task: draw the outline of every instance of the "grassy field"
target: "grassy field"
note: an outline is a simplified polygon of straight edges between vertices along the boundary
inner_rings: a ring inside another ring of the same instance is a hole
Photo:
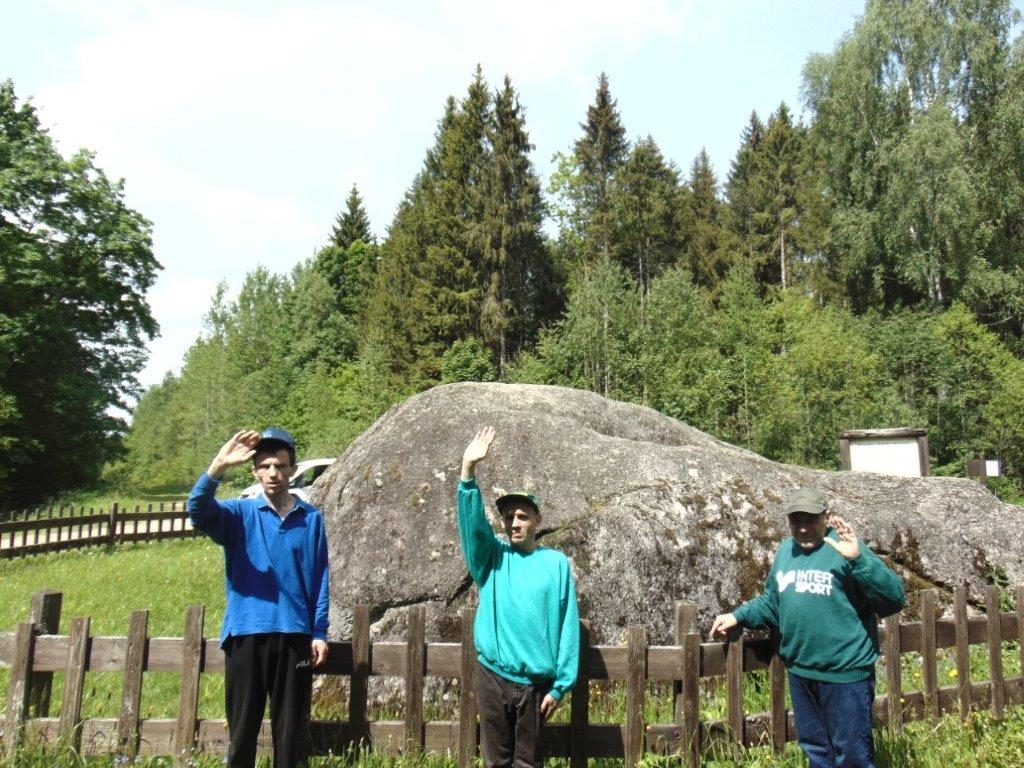
[[[31,594],[43,588],[64,592],[61,631],[66,634],[71,617],[90,616],[93,635],[125,635],[131,610],[149,609],[151,636],[182,636],[187,606],[200,603],[207,607],[205,635],[216,636],[223,614],[222,551],[204,538],[52,554],[0,562],[0,631],[8,631],[27,618]],[[1003,722],[996,723],[984,713],[973,714],[965,721],[953,716],[938,722],[910,723],[902,736],[878,732],[879,765],[900,768],[935,768],[1024,766],[1024,708],[1015,707]],[[714,768],[766,768],[770,766],[804,766],[801,751],[791,743],[782,756],[760,749],[743,752],[722,745],[709,750],[701,764]],[[116,673],[88,673],[83,713],[87,717],[117,716],[122,676]],[[172,717],[176,712],[180,681],[173,673],[146,673],[142,717]],[[0,768],[29,768],[114,765],[113,759],[85,759],[28,746],[12,757],[0,759]],[[594,722],[624,722],[625,698],[621,686],[597,686],[591,696]],[[362,754],[355,762],[362,768],[454,768],[454,761],[443,757],[399,758]],[[204,676],[200,705],[200,717],[223,717],[222,676]],[[646,722],[672,721],[671,696],[665,686],[652,685],[645,708]],[[765,686],[749,675],[745,695],[748,712],[767,708]],[[919,688],[920,664],[913,654],[903,655],[903,677],[906,689]],[[723,717],[725,700],[711,689],[702,700],[702,717]],[[972,653],[972,678],[979,680],[988,678],[984,646],[975,646]],[[1019,655],[1015,644],[1007,644],[1004,656],[1007,677],[1019,674]],[[679,762],[647,755],[643,768],[674,768]],[[950,656],[939,671],[943,684],[952,684],[956,671]],[[223,765],[219,756],[199,756],[190,763],[200,768]],[[324,766],[351,765],[351,758],[334,757],[314,762]],[[152,759],[135,762],[142,767],[172,765],[168,759]],[[7,671],[0,669],[0,701],[6,701]],[[592,760],[595,768],[621,767],[622,761]],[[55,674],[54,702],[59,701],[62,680]],[[566,761],[550,760],[549,765],[566,768]],[[557,719],[565,721],[569,709],[562,707]]]
[[[148,610],[150,636],[183,636],[188,605],[205,604],[205,635],[219,635],[224,607],[223,562],[221,549],[205,538],[145,544],[124,545],[115,549],[97,548],[0,561],[0,629],[7,631],[28,620],[31,594],[46,588],[63,592],[60,633],[67,634],[71,618],[89,616],[91,635],[126,636],[132,610]],[[121,675],[117,673],[88,673],[82,713],[89,717],[116,717],[119,710]],[[146,673],[144,680],[142,717],[167,717],[175,715],[181,680],[173,673]],[[223,708],[222,677],[204,676],[200,706],[203,717],[222,717]],[[8,672],[0,669],[0,700],[6,701]],[[54,685],[55,702],[59,700],[63,675],[57,673]]]

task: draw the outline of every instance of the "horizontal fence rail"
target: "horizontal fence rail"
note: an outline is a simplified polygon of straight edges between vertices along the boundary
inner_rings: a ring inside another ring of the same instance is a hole
[[[227,749],[225,720],[199,718],[198,706],[201,676],[223,674],[225,661],[217,640],[205,636],[203,606],[188,608],[183,637],[149,637],[147,610],[131,613],[127,637],[90,636],[88,618],[72,619],[67,636],[58,634],[61,595],[50,591],[33,597],[31,620],[0,636],[0,663],[11,669],[0,747],[10,754],[24,738],[60,741],[85,754],[182,755],[195,750],[222,755]],[[698,766],[701,753],[713,744],[769,745],[779,750],[796,738],[792,715],[786,708],[784,672],[772,639],[739,639],[705,644],[693,629],[697,613],[695,604],[677,603],[674,646],[648,645],[644,628],[627,628],[624,646],[590,646],[587,621],[582,622],[580,679],[571,695],[568,722],[545,727],[546,755],[569,758],[571,768],[585,768],[589,758],[619,758],[633,768],[647,752],[680,755],[685,765]],[[312,723],[314,755],[339,754],[356,745],[386,753],[429,752],[456,755],[460,766],[473,766],[479,740],[473,683],[476,665],[472,634],[473,609],[463,610],[460,643],[426,643],[424,607],[408,608],[406,642],[370,642],[370,608],[355,607],[351,640],[331,643],[327,663],[316,671],[325,679],[341,678],[347,690],[347,720],[317,720]],[[955,590],[952,619],[937,618],[935,590],[921,592],[921,621],[900,623],[898,615],[886,619],[881,630],[885,690],[874,702],[875,726],[900,730],[906,722],[985,709],[1001,720],[1006,706],[1024,704],[1024,677],[1003,675],[1003,643],[1014,643],[1024,668],[1024,586],[1015,590],[1016,609],[1001,612],[997,588],[987,590],[985,616],[968,618],[966,586]],[[88,672],[119,672],[124,678],[118,717],[82,718],[82,696]],[[177,718],[144,718],[140,716],[144,674],[170,671],[181,677]],[[404,685],[403,720],[370,720],[369,681],[375,677],[400,679]],[[591,684],[595,681],[615,681],[626,688],[624,722],[591,722]],[[457,720],[426,720],[426,681],[438,678],[459,683]],[[674,694],[671,722],[645,722],[644,701],[652,685],[670,686]],[[748,713],[743,700],[743,676],[766,670],[770,704],[767,711]],[[710,719],[701,716],[701,683],[725,691],[725,718]],[[988,680],[972,680],[969,660],[970,645],[987,646]],[[955,656],[955,685],[939,685],[939,650],[952,649]],[[902,686],[903,654],[917,654],[905,663],[921,669],[922,689],[909,691]],[[54,672],[65,674],[58,716],[49,714],[52,680]],[[259,748],[266,753],[270,746],[269,724],[264,722]]]
[[[137,505],[130,509],[114,502],[109,509],[53,507],[31,510],[12,514],[10,519],[0,522],[0,557],[10,558],[64,550],[132,542],[194,537],[199,533],[192,528],[183,500],[164,504]]]

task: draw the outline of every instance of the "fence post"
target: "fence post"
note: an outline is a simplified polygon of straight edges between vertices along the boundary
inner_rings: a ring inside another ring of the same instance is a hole
[[[625,768],[636,768],[644,752],[644,734],[643,709],[646,674],[647,640],[646,630],[641,627],[628,627],[626,636],[627,654],[626,673],[626,697],[624,763]]]
[[[1017,624],[1018,638],[1019,665],[1018,667],[1021,671],[1020,686],[1021,696],[1019,700],[1024,699],[1024,585],[1018,585],[1015,597],[1015,604]]]
[[[954,621],[957,683],[960,711],[960,716],[965,719],[970,713],[972,706],[972,693],[970,675],[969,642],[967,604],[967,584],[962,584],[955,589],[954,598]]]
[[[998,588],[991,584],[986,591],[986,611],[988,654],[989,658],[992,716],[996,721],[1004,719],[1005,713],[1005,703],[1004,680],[1002,661],[1002,643]]]
[[[116,544],[117,522],[119,507],[118,502],[113,502],[110,509],[108,517],[108,536],[109,544],[112,545]]]
[[[587,746],[587,734],[589,726],[589,680],[588,657],[591,644],[590,625],[589,620],[580,620],[580,658],[577,682],[572,691],[570,706],[570,768],[587,768],[588,763]]]
[[[684,601],[676,601],[674,617],[674,644],[679,647],[683,646],[686,635],[695,631],[698,614],[698,609],[695,603]],[[682,723],[681,714],[683,710],[683,679],[673,680],[673,709],[676,714],[677,722]]]
[[[885,645],[884,652],[886,664],[888,726],[894,732],[901,732],[903,728],[902,688],[900,640],[901,628],[900,621],[900,614],[889,615],[885,620]]]
[[[407,751],[415,755],[422,753],[424,745],[423,712],[424,671],[425,661],[425,605],[415,605],[408,608],[407,613],[406,682],[406,703],[405,738]]]
[[[934,720],[938,719],[940,711],[938,692],[936,624],[936,591],[931,589],[921,591],[922,649],[921,648],[924,709],[925,717],[930,717]]]
[[[203,639],[204,605],[193,605],[188,608],[182,651],[182,674],[179,709],[174,740],[175,759],[181,764],[186,764],[195,743],[201,668],[205,643]]]
[[[726,690],[727,720],[731,738],[736,745],[743,747],[746,742],[742,691],[743,677],[743,659],[745,648],[744,640],[741,632],[735,632],[735,638],[730,640],[726,646]]]
[[[36,634],[58,634],[59,624],[62,605],[62,592],[41,589],[32,595],[30,607],[30,620],[34,626]],[[30,685],[31,707],[35,717],[47,717],[49,713],[53,676],[53,672],[34,672],[31,676]]]
[[[701,736],[700,731],[699,688],[701,645],[701,636],[693,631],[684,636],[682,646],[682,666],[683,670],[682,695],[677,703],[676,718],[681,727],[682,764],[691,768],[698,768],[700,760]]]
[[[783,753],[788,736],[788,719],[785,706],[786,671],[778,652],[780,637],[779,633],[773,629],[770,636],[772,651],[772,655],[768,671],[772,736],[772,747],[776,753]]]
[[[367,718],[368,684],[371,660],[369,605],[356,605],[353,610],[352,641],[353,666],[350,681],[349,710],[349,721],[352,743],[357,747],[364,741],[368,741],[369,733]]]
[[[72,620],[69,633],[65,682],[61,705],[59,724],[59,732],[61,736],[74,752],[79,752],[81,741],[81,712],[84,690],[85,673],[88,667],[90,617],[80,617]]]
[[[474,765],[477,749],[477,708],[475,690],[476,657],[473,630],[473,624],[475,616],[475,609],[470,607],[461,609],[461,649],[459,693],[460,697],[459,744],[458,763],[460,768],[470,768]]]
[[[136,610],[131,613],[125,662],[121,709],[116,728],[118,754],[130,760],[134,759],[138,754],[140,712],[143,675],[146,659],[148,627],[148,610]]]
[[[8,683],[8,692],[3,732],[0,736],[3,755],[10,756],[14,753],[18,746],[28,714],[31,670],[33,661],[34,643],[34,634],[32,622],[21,622],[16,630],[14,652]]]

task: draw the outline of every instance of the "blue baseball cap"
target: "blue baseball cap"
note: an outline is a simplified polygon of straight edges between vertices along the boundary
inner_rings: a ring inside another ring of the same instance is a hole
[[[261,432],[259,438],[256,448],[259,449],[264,442],[277,443],[282,443],[294,453],[296,446],[296,442],[290,433],[283,429],[278,427],[268,427]]]

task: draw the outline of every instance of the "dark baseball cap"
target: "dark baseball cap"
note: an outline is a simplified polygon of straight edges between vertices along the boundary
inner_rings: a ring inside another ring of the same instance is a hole
[[[294,439],[290,433],[283,429],[278,427],[268,427],[261,432],[259,438],[256,448],[258,451],[264,443],[280,443],[284,445],[293,452],[295,451],[296,443]]]
[[[821,514],[827,510],[827,501],[823,493],[815,487],[806,486],[797,489],[790,494],[785,505],[785,511],[787,515],[798,512],[813,514]]]
[[[533,506],[536,513],[540,514],[539,501],[536,495],[532,493],[524,491],[514,491],[500,496],[496,499],[495,503],[499,511],[502,511],[504,505],[512,501],[518,501],[525,502]]]

